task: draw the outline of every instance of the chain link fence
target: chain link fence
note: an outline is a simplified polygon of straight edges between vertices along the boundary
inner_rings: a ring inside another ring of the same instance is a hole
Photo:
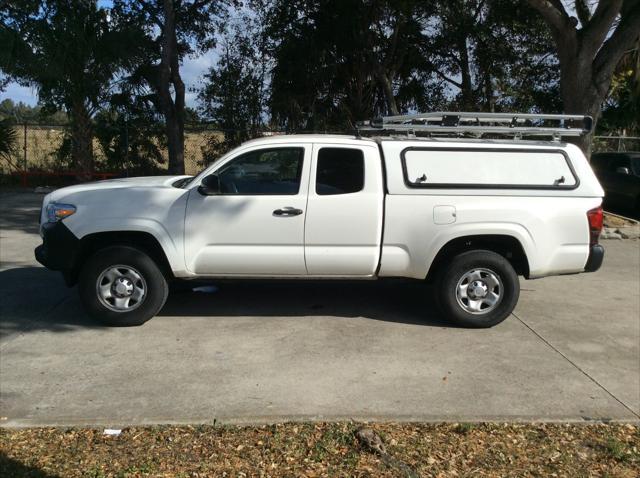
[[[13,150],[7,157],[0,157],[0,174],[5,175],[21,172],[58,172],[70,169],[64,146],[65,139],[70,140],[70,130],[69,126],[51,125],[38,125],[24,124],[14,126],[17,141]],[[194,125],[185,129],[185,166],[186,174],[194,174],[200,171],[204,165],[203,152],[212,138],[221,138],[223,134],[207,125]],[[93,151],[96,170],[120,175],[127,174],[127,170],[115,171],[107,171],[108,167],[105,153],[98,140],[94,138]],[[161,160],[153,160],[153,170],[167,170],[168,156],[166,146],[156,143],[161,155]],[[127,155],[125,150],[122,155]]]
[[[34,170],[51,171],[59,168],[56,154],[63,142],[66,128],[59,126],[33,125],[24,124],[15,126],[14,130],[17,140],[13,150],[8,156],[0,158],[0,173],[6,174],[18,171],[30,171]]]
[[[618,136],[594,136],[593,143],[593,152],[619,152],[640,151],[640,137]]]

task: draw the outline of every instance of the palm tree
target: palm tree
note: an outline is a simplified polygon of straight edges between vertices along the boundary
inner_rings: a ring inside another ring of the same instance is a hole
[[[0,121],[0,158],[9,160],[11,156],[16,150],[17,139],[17,135],[16,131],[13,126],[9,122],[8,120]]]
[[[0,68],[4,74],[21,84],[37,89],[40,103],[49,110],[65,110],[71,122],[71,155],[80,179],[88,179],[92,176],[94,167],[93,146],[93,116],[108,97],[113,78],[121,71],[126,57],[135,45],[128,30],[117,30],[106,9],[99,6],[96,0],[43,0],[39,2],[12,1],[4,2],[0,14]]]

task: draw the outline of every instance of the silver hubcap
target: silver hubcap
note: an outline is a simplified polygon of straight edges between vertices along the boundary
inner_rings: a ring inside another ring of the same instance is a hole
[[[466,272],[458,282],[456,288],[456,295],[458,304],[467,312],[474,314],[485,314],[491,311],[497,307],[501,301],[503,296],[503,285],[498,275],[494,272],[488,269],[477,268]]]
[[[109,309],[116,312],[128,312],[137,308],[144,300],[147,288],[145,280],[139,272],[131,266],[119,265],[114,265],[104,270],[99,276],[96,285],[97,296],[102,304]]]

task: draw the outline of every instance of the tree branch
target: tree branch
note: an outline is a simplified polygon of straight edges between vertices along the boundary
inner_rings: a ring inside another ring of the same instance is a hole
[[[474,14],[473,13],[473,18],[476,23],[478,19],[481,12],[485,5],[485,1],[483,0],[478,3],[478,4]]]
[[[600,0],[594,13],[588,23],[583,23],[583,28],[581,31],[581,35],[583,42],[583,48],[587,49],[588,56],[592,58],[596,52],[600,47],[606,38],[611,28],[614,21],[620,12],[623,2],[622,0]]]
[[[209,3],[212,3],[212,0],[197,0],[189,7],[191,11],[195,11],[199,10],[204,7]]]
[[[579,20],[583,28],[587,26],[587,25],[591,19],[591,14],[589,8],[585,0],[575,0],[574,3],[576,12]],[[607,1],[601,1],[598,6],[599,9],[603,4]]]
[[[632,5],[628,8],[625,1],[624,13],[618,26],[614,32],[598,52],[593,64],[594,68],[594,79],[598,87],[607,83],[606,87],[620,59],[626,50],[632,47],[637,40],[640,33],[640,0],[627,1]]]
[[[150,4],[144,1],[140,1],[140,5],[142,10],[146,12],[153,23],[162,31],[164,27],[164,22],[159,18],[157,14],[152,8]]]
[[[399,11],[397,14],[396,20],[390,40],[391,43],[388,54],[384,61],[385,68],[393,70],[394,69],[391,65],[392,61],[397,57],[399,33],[405,22],[404,18]],[[395,72],[391,71],[392,75]]]
[[[569,17],[566,12],[566,11],[562,5],[549,0],[528,0],[528,3],[541,14],[547,23],[557,32],[561,32],[569,27],[570,23]]]
[[[461,89],[462,87],[462,83],[456,81],[448,77],[437,69],[433,69],[433,72],[442,79],[455,86]]]
[[[538,11],[549,26],[553,38],[556,46],[557,53],[560,58],[566,58],[576,56],[578,52],[578,33],[575,27],[577,19],[569,17],[561,1],[562,0],[527,0],[530,6]]]

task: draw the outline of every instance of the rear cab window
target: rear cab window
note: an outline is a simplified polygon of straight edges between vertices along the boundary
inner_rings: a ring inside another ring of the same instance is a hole
[[[323,147],[318,151],[316,178],[315,190],[317,195],[333,195],[354,193],[361,191],[364,187],[365,170],[364,169],[364,155],[362,150],[350,148]]]

